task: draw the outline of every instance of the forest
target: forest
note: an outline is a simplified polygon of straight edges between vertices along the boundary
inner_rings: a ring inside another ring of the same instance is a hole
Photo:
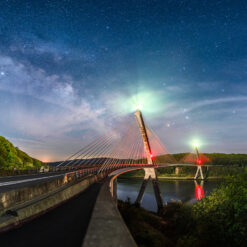
[[[4,137],[0,136],[0,170],[11,170],[15,169],[18,170],[35,169],[39,169],[43,164],[42,162],[36,159],[31,157],[17,147],[14,147],[14,145]]]
[[[206,161],[202,165],[204,174],[206,175],[206,178],[220,178],[225,177],[229,175],[234,175],[243,172],[247,166],[247,154],[236,154],[214,153],[206,153],[200,154]],[[169,167],[161,167],[156,170],[159,178],[165,178],[184,179],[188,178],[189,179],[194,177],[196,171],[196,167],[190,166],[173,166]],[[177,164],[185,164],[189,163],[194,165],[196,161],[195,154],[191,153],[177,153],[179,154],[166,155],[155,157],[154,163],[159,164],[164,164],[168,163]],[[126,173],[120,176],[125,177],[144,177],[144,170],[137,170],[135,171]],[[179,167],[179,171],[178,169],[176,173],[176,167]],[[209,166],[207,170],[207,165]]]

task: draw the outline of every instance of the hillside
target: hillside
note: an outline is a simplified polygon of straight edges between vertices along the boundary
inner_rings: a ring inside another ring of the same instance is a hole
[[[207,157],[208,161],[205,163],[212,165],[220,165],[229,166],[236,165],[241,167],[242,166],[247,166],[247,154],[240,154],[234,153],[230,154],[224,153],[203,153],[203,156]],[[172,163],[176,162],[179,163],[190,163],[188,160],[187,162],[185,157],[186,157],[190,155],[190,153],[176,153],[178,154],[162,155],[155,158],[155,163],[168,163],[166,162],[170,160],[174,161]]]
[[[206,153],[202,155],[205,155],[209,161],[205,163],[213,166],[208,169],[207,175],[208,178],[216,178],[223,177],[240,173],[244,172],[247,166],[247,154],[236,154],[214,153]],[[159,178],[193,178],[196,171],[196,167],[180,167],[179,174],[176,174],[176,167],[166,167],[157,169],[157,174]],[[173,160],[173,163],[189,163],[182,160],[186,157],[191,153],[177,153],[179,154],[165,155],[159,156],[155,158],[154,162],[158,164],[161,163],[166,163],[170,160]],[[138,171],[128,172],[120,176],[122,177],[144,177],[144,170],[136,170]],[[205,173],[205,168],[203,168]]]
[[[40,161],[31,157],[17,147],[14,147],[12,143],[10,142],[5,138],[1,136],[0,137],[0,170],[11,170],[15,168],[18,170],[27,169],[34,169],[39,168],[44,164]]]

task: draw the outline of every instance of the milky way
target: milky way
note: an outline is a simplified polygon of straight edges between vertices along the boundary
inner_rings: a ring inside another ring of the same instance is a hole
[[[194,138],[198,138],[203,142],[203,152],[226,152],[247,153],[247,37],[247,1],[177,1],[153,0],[131,1],[91,1],[49,0],[21,1],[9,0],[0,2],[0,134],[8,138],[17,146],[36,157],[45,160],[57,160],[63,158],[111,128],[116,122],[117,118],[127,112],[126,108],[131,99],[140,95],[145,103],[143,111],[146,121],[165,144],[168,150],[173,153],[190,151],[189,143]]]

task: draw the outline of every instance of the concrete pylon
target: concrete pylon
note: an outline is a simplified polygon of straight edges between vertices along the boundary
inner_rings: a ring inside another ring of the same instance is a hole
[[[202,166],[201,162],[198,161],[200,161],[199,156],[199,152],[197,147],[195,147],[197,160],[196,159],[197,169],[194,179],[197,180],[195,179],[199,178],[199,173],[200,171],[201,179],[204,180],[203,172],[202,170]]]
[[[156,173],[154,168],[144,168],[145,176],[137,198],[135,203],[141,204],[141,202],[143,198],[145,190],[149,180],[150,178],[152,181],[153,187],[157,204],[158,208],[158,212],[161,212],[164,206],[162,196],[160,191],[159,184]],[[152,154],[150,145],[147,133],[145,124],[140,110],[137,110],[134,114],[141,134],[144,145],[145,150],[148,164],[153,165]]]

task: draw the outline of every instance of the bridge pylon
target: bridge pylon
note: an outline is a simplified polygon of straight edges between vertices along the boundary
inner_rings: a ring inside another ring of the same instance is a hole
[[[195,180],[199,178],[199,171],[200,173],[201,179],[204,180],[204,177],[202,169],[202,160],[200,159],[199,152],[197,147],[195,147],[196,155],[196,159],[197,169],[194,179]]]
[[[140,204],[143,198],[146,187],[150,179],[152,180],[153,187],[157,204],[158,209],[158,213],[159,212],[163,211],[164,205],[162,197],[160,190],[158,179],[154,168],[144,168],[145,176],[138,195],[136,201],[136,203]],[[140,110],[138,110],[134,113],[140,132],[144,145],[145,153],[146,151],[147,160],[148,164],[153,165],[154,165],[152,158],[153,158],[153,155],[151,151],[151,147],[149,141],[145,124]]]

